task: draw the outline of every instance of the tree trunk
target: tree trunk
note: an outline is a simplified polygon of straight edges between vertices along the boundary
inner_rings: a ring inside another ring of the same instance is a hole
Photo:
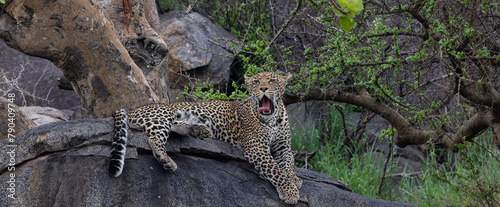
[[[167,64],[162,62],[168,54],[168,50],[165,42],[162,38],[156,31],[159,31],[160,22],[156,7],[155,0],[104,0],[103,3],[107,16],[112,22],[120,40],[128,51],[130,56],[142,71],[150,85],[162,102],[170,103],[169,90],[169,78],[167,72]]]
[[[115,31],[119,34],[126,34],[122,31],[115,30],[112,23],[108,20],[99,1],[93,0],[61,0],[55,1],[31,0],[29,1],[15,1],[7,2],[0,11],[0,36],[6,44],[26,54],[39,57],[46,58],[62,69],[66,79],[70,82],[85,109],[90,117],[105,117],[110,116],[112,111],[119,108],[137,107],[146,103],[160,100],[147,81],[140,68],[136,65],[126,49],[122,44]],[[166,52],[166,47],[156,46],[151,51]],[[130,21],[130,25],[135,26],[135,22]],[[159,45],[156,41],[147,41]],[[150,27],[147,23],[145,27]],[[145,38],[144,34],[141,38]]]

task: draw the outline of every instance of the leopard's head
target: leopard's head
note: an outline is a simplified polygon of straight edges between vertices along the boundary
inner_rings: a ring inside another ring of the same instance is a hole
[[[247,82],[249,95],[258,102],[258,111],[262,118],[266,119],[274,115],[277,109],[278,101],[282,99],[285,89],[287,82],[291,76],[289,72],[286,76],[281,76],[275,73],[271,72],[263,72],[250,76],[245,73],[245,78]]]

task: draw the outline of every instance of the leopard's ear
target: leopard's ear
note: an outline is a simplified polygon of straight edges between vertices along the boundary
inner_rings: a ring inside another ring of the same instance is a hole
[[[251,75],[249,75],[247,71],[244,75],[245,80],[249,81],[248,80],[253,76]]]
[[[290,72],[288,72],[288,74],[284,76],[280,76],[280,78],[285,79],[283,80],[288,81],[292,76]]]

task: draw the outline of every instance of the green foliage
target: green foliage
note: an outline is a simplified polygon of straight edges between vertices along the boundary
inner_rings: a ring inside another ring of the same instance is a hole
[[[205,101],[218,100],[229,100],[233,101],[237,100],[241,100],[245,99],[248,95],[245,93],[246,89],[246,86],[238,86],[234,81],[231,86],[235,89],[229,95],[218,90],[214,89],[214,86],[206,83],[202,83],[201,85],[196,87],[192,90],[190,90],[190,88],[186,86],[182,95],[191,97],[197,100]]]
[[[242,41],[231,43],[240,65],[236,70],[240,76],[246,72],[253,74],[263,71],[274,71],[278,68],[292,70],[297,75],[287,90],[297,93],[306,93],[311,90],[343,90],[363,89],[376,99],[392,107],[414,123],[435,122],[429,127],[440,126],[446,123],[467,118],[464,113],[456,113],[471,107],[465,104],[460,106],[445,123],[445,118],[437,118],[432,115],[447,103],[434,103],[444,97],[425,92],[427,82],[437,60],[443,64],[443,80],[451,81],[457,78],[461,81],[460,86],[480,86],[493,81],[480,78],[488,75],[478,74],[467,75],[473,66],[463,67],[462,71],[450,67],[450,58],[461,60],[470,60],[476,58],[492,59],[500,57],[485,42],[488,33],[471,20],[470,14],[494,12],[499,5],[483,0],[473,7],[466,1],[424,1],[415,15],[411,13],[414,2],[386,2],[387,6],[366,2],[364,6],[361,0],[340,0],[336,1],[314,0],[305,1],[305,5],[316,9],[310,18],[294,18],[311,25],[321,31],[322,45],[318,46],[304,45],[304,54],[292,54],[292,47],[276,46],[272,40],[274,33],[279,27],[272,29],[271,21],[274,17],[266,1],[255,1],[241,0],[237,1],[198,1],[194,10],[206,12],[213,22],[227,29],[237,36]],[[301,62],[294,62],[291,57],[302,56]],[[355,28],[354,16],[362,20]],[[483,71],[486,66],[474,63]],[[344,30],[338,29],[337,18]],[[465,47],[461,44],[470,42],[471,46]],[[473,51],[464,50],[473,47]]]
[[[270,35],[272,29],[270,19],[270,14],[266,5],[266,1],[245,0],[229,1],[209,1],[204,0],[196,2],[199,7],[194,8],[196,11],[207,14],[215,24],[229,31],[244,43],[252,44],[256,44],[257,42]]]
[[[177,1],[173,0],[159,0],[157,5],[158,7],[166,12],[172,11],[178,9],[182,9],[182,8],[178,3],[177,5]]]
[[[453,1],[426,1],[414,17],[411,13],[412,3],[387,2],[385,6],[375,4],[368,10],[359,14],[363,24],[353,28],[347,33],[334,27],[331,11],[331,7],[321,7],[325,1],[311,1],[318,5],[318,15],[314,20],[323,24],[322,30],[326,33],[324,46],[315,49],[311,47],[304,50],[306,64],[302,64],[297,76],[302,78],[290,85],[291,92],[304,92],[322,90],[332,90],[357,92],[353,88],[366,90],[371,96],[396,110],[414,124],[424,124],[424,128],[432,130],[441,130],[442,125],[454,128],[468,118],[466,114],[459,112],[471,109],[469,104],[461,104],[451,113],[437,116],[435,111],[442,110],[449,103],[444,101],[444,93],[453,93],[453,87],[446,88],[446,92],[439,94],[429,90],[429,85],[452,84],[454,80],[460,80],[460,86],[481,88],[486,82],[493,83],[497,72],[485,72],[488,64],[466,62],[474,58],[488,60],[499,59],[500,54],[493,54],[491,46],[483,43],[492,35],[491,30],[486,30],[476,22],[471,22],[470,13],[487,13],[495,10],[495,6],[487,1],[478,2],[478,7],[473,7],[466,3]],[[441,62],[441,74],[436,75],[436,60]],[[450,61],[460,62],[455,69]],[[346,1],[339,1],[339,6],[345,6]],[[418,22],[424,17],[426,22]],[[468,42],[471,46],[463,47]],[[335,14],[340,15],[338,10]]]

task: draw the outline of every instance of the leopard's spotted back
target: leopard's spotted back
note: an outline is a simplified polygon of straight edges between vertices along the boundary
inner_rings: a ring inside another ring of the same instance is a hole
[[[267,179],[275,186],[281,199],[287,203],[296,203],[299,197],[298,192],[302,182],[294,173],[294,159],[291,150],[291,139],[286,110],[281,99],[289,76],[282,76],[269,72],[265,72],[245,77],[249,86],[249,97],[241,102],[218,101],[200,102],[188,102],[169,104],[150,104],[125,113],[121,109],[115,113],[115,131],[109,171],[110,175],[116,177],[120,175],[123,169],[127,135],[125,123],[141,126],[148,135],[149,143],[158,162],[168,171],[173,171],[177,169],[175,162],[167,155],[165,144],[171,131],[184,135],[188,135],[202,139],[209,137],[220,139],[242,148],[249,162]]]

